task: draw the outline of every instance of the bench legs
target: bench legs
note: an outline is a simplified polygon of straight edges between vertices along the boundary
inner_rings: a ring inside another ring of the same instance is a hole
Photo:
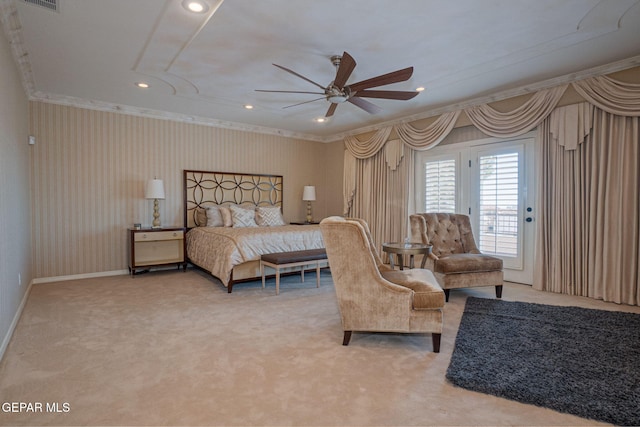
[[[265,265],[275,269],[276,283],[276,295],[279,295],[280,275],[280,267],[287,267],[302,266],[301,272],[301,281],[304,282],[305,265],[311,265],[315,264],[316,268],[316,287],[319,288],[320,286],[320,263],[325,260],[312,261],[306,262],[295,263],[285,264],[276,264],[265,262],[261,260],[260,263],[260,272],[262,280],[262,288],[265,288]]]
[[[280,267],[279,265],[271,264],[266,264],[275,269],[276,275],[276,295],[280,294],[279,293],[280,275]],[[265,286],[265,264],[261,260],[260,265],[260,271],[262,282],[262,287],[264,290]],[[304,269],[302,273],[303,275],[304,273]]]
[[[316,287],[319,288],[320,284],[320,261],[318,261],[314,264],[316,264]],[[305,283],[304,282],[304,278],[305,270],[304,265],[300,272],[301,274],[301,282]]]

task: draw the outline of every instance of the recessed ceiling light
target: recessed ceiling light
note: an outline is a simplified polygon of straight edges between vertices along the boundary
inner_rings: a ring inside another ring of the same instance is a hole
[[[144,82],[136,82],[135,85],[140,88],[144,88],[145,89],[150,87],[150,85],[148,83]]]
[[[250,109],[249,110],[254,108],[253,105],[246,104],[245,106],[244,104],[244,108],[246,109]]]
[[[195,13],[203,13],[207,11],[208,7],[206,3],[202,1],[198,0],[186,0],[181,4],[188,10]]]
[[[328,120],[324,117],[320,117],[315,119],[315,121],[318,123],[323,123],[327,121]]]
[[[425,87],[419,87],[415,89],[417,92],[421,92],[425,90]]]

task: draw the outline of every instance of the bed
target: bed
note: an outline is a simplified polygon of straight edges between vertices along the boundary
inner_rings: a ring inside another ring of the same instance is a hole
[[[235,283],[260,280],[260,256],[263,254],[325,248],[319,225],[286,225],[282,217],[283,196],[283,176],[271,175],[184,170],[184,221],[187,231],[185,239],[188,262],[218,278],[231,294]]]

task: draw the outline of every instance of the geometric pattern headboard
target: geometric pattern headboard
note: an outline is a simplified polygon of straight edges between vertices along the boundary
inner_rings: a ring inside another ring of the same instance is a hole
[[[236,204],[254,206],[276,206],[282,209],[283,203],[283,175],[268,175],[188,170],[184,170],[184,221],[185,227],[190,228],[201,225],[204,211],[208,206]]]

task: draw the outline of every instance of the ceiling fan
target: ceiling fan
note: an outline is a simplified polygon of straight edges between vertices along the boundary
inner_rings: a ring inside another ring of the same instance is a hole
[[[347,85],[347,81],[355,68],[356,63],[352,56],[345,52],[341,55],[335,55],[330,58],[336,69],[336,75],[333,81],[326,87],[303,76],[290,69],[277,64],[273,65],[306,81],[320,88],[323,92],[276,90],[255,90],[259,92],[292,93],[311,94],[322,95],[322,97],[284,107],[288,108],[324,99],[332,103],[324,117],[329,117],[333,115],[338,105],[345,102],[355,105],[371,114],[375,114],[381,110],[379,107],[363,98],[373,98],[399,100],[410,100],[420,92],[412,91],[368,90],[368,89],[408,80],[412,76],[413,66]]]

